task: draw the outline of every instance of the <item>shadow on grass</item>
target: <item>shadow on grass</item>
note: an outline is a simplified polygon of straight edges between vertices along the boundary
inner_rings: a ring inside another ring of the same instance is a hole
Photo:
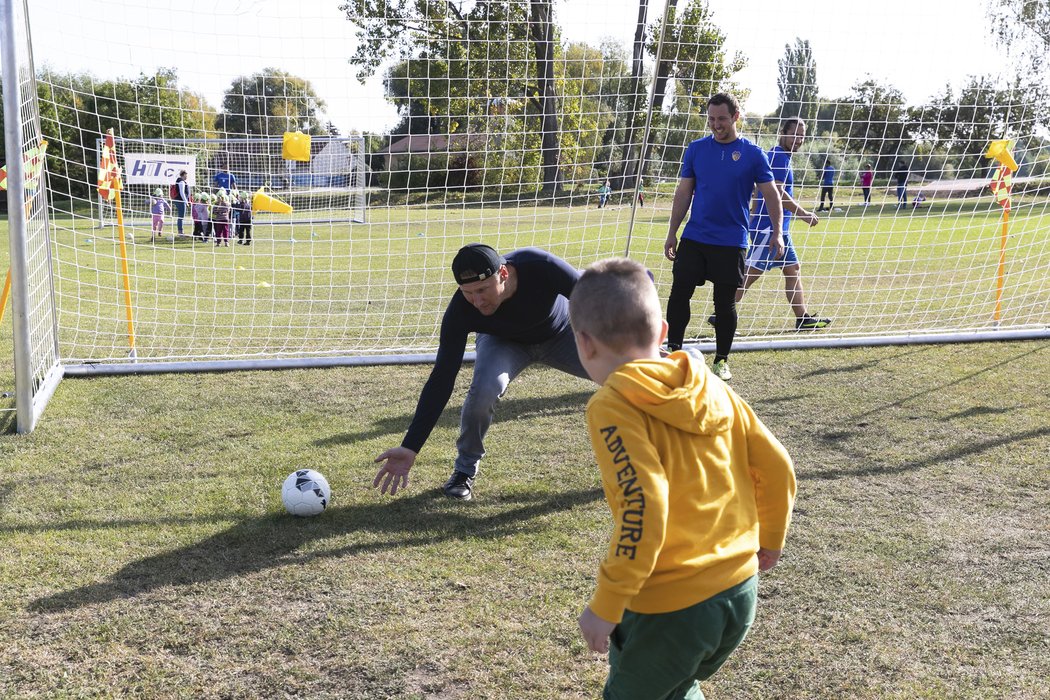
[[[501,400],[496,407],[495,427],[498,431],[498,422],[538,415],[567,415],[582,414],[587,402],[593,394],[593,390],[562,394],[561,396],[512,399]],[[374,421],[370,429],[361,431],[335,434],[314,441],[314,446],[327,447],[348,444],[367,439],[404,433],[413,419],[413,413],[384,418]],[[462,404],[450,409],[445,409],[436,426],[446,427],[458,425]]]
[[[749,402],[753,408],[768,407],[786,403],[793,404],[809,399],[813,398],[813,394],[807,393],[805,394],[792,394],[778,397],[760,398],[749,399]]]
[[[800,375],[800,380],[810,379],[816,377],[822,377],[831,374],[841,374],[863,372],[867,371],[883,363],[896,361],[904,357],[920,354],[927,351],[927,347],[921,346],[908,347],[882,358],[843,367],[828,367],[815,369]]]
[[[950,382],[938,383],[922,389],[902,398],[892,402],[874,406],[870,409],[854,415],[848,419],[852,422],[857,422],[864,418],[880,413],[890,408],[901,407],[905,404],[916,399],[927,395],[940,393],[949,388],[957,385],[969,383],[975,378],[982,374],[1001,369],[1019,361],[1023,358],[1050,349],[1050,345],[1042,344],[1035,344],[1029,349],[1008,358],[999,358],[985,366]],[[926,350],[922,349],[913,352],[922,352]]]
[[[70,520],[59,523],[0,525],[0,534],[7,532],[16,532],[21,534],[66,531],[97,531],[143,527],[199,525],[200,524],[217,524],[241,521],[240,517],[227,515],[201,516],[179,516],[145,519],[99,520],[85,519]],[[0,486],[0,512],[2,510],[7,493],[4,486]]]
[[[1050,436],[1050,427],[1043,427],[997,438],[955,447],[914,462],[910,461],[895,465],[862,467],[847,469],[834,469],[814,472],[806,474],[805,479],[824,480],[834,480],[844,478],[891,475],[920,470],[929,466],[978,454],[998,447],[1015,445],[1020,442]],[[843,438],[839,435],[830,435],[828,442],[834,442]]]
[[[436,491],[370,504],[360,504],[328,510],[322,518],[305,520],[274,514],[242,522],[197,543],[130,563],[107,580],[35,600],[28,606],[31,611],[56,612],[143,594],[164,586],[182,586],[223,580],[304,561],[468,539],[494,539],[542,527],[536,521],[539,517],[601,500],[603,491],[595,489],[543,494],[516,494],[492,500],[492,505],[504,505],[497,513],[483,514],[477,504],[453,503]],[[297,554],[297,550],[311,542],[356,533],[385,536],[329,550]]]
[[[945,422],[957,419],[962,419],[976,417],[984,415],[1000,415],[1007,412],[1016,410],[1021,407],[1016,406],[1009,408],[1000,408],[988,406],[975,406],[965,410],[944,416],[940,420]]]
[[[6,410],[0,411],[0,434],[8,434],[12,435],[16,434],[17,426],[17,414],[13,406],[10,410]]]

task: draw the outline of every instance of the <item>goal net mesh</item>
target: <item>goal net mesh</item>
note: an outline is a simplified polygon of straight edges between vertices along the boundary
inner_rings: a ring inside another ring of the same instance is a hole
[[[480,240],[504,252],[528,245],[544,248],[580,267],[601,257],[627,254],[650,267],[666,304],[672,265],[662,254],[685,146],[707,135],[707,97],[718,90],[734,93],[743,105],[739,134],[769,151],[784,117],[802,116],[809,135],[792,158],[795,199],[809,212],[819,209],[826,166],[834,168],[819,224],[791,223],[808,312],[833,320],[820,332],[800,336],[779,269],[764,274],[739,304],[738,348],[771,343],[842,342],[1011,330],[1045,332],[1050,325],[1050,243],[1046,224],[1047,96],[982,36],[980,11],[944,48],[924,33],[925,59],[890,61],[889,55],[916,50],[913,27],[940,27],[940,10],[912,3],[903,24],[893,2],[846,9],[830,4],[819,34],[800,20],[798,7],[768,3],[758,13],[696,0],[649,4],[602,0],[522,1],[349,0],[342,5],[280,2],[142,4],[128,0],[84,4],[39,0],[30,12],[35,103],[21,117],[25,148],[47,139],[47,229],[30,233],[47,247],[59,355],[66,364],[405,355],[435,350],[441,313],[455,288],[447,267],[459,246]],[[180,163],[188,169],[193,199],[219,194],[215,175],[228,170],[248,199],[259,189],[292,212],[255,211],[250,245],[240,242],[234,225],[229,247],[192,237],[193,209],[180,218],[168,191]],[[112,128],[122,179],[123,231],[96,186],[102,138]],[[1013,174],[1009,221],[988,186],[996,161],[984,157],[990,142],[1006,138],[1020,169]],[[709,341],[710,287],[699,288],[686,338]],[[311,137],[306,160],[285,160],[281,149],[287,131]],[[971,68],[958,53],[987,44],[988,62]],[[955,64],[935,60],[952,46]]]

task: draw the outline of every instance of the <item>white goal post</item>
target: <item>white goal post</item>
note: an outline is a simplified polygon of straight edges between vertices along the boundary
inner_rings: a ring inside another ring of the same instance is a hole
[[[793,115],[806,121],[806,139],[791,156],[795,199],[815,212],[827,193],[833,196],[811,229],[796,217],[790,231],[800,262],[806,309],[832,322],[820,331],[799,333],[780,269],[769,270],[743,295],[735,350],[1045,338],[1050,334],[1050,92],[1043,78],[1002,57],[973,2],[952,9],[952,31],[930,32],[946,20],[941,9],[917,3],[904,23],[887,3],[861,4],[822,14],[769,2],[758,13],[706,0],[359,0],[342,3],[222,3],[207,9],[152,3],[148,12],[130,1],[0,0],[10,292],[17,430],[30,431],[62,376],[420,362],[434,357],[442,312],[455,289],[448,268],[456,249],[481,240],[504,252],[533,245],[582,267],[600,258],[626,254],[650,268],[665,305],[673,274],[663,248],[689,142],[708,136],[707,98],[718,91],[740,98],[739,134],[768,153],[781,143],[780,127]],[[180,167],[187,167],[194,196],[217,194],[216,173],[229,171],[248,202],[261,187],[269,206],[232,212],[228,240],[209,227],[227,215],[224,203],[206,203],[207,230],[193,236],[193,211],[178,218],[167,190]],[[710,286],[693,296],[687,341],[712,350]],[[988,187],[999,161],[985,156],[1001,140],[1015,162],[1009,200],[998,202]],[[284,159],[284,134],[301,132],[312,138],[305,160]],[[111,130],[114,168],[98,174]],[[926,48],[921,71],[913,60],[917,40]]]

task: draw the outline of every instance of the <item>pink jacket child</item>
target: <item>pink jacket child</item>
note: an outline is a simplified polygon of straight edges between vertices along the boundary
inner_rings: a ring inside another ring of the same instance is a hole
[[[152,225],[152,237],[163,237],[164,215],[171,212],[170,206],[164,198],[161,190],[157,188],[151,201]]]
[[[871,188],[874,177],[874,173],[869,165],[860,173],[860,183],[862,188],[863,202],[863,206],[869,206],[871,199]]]
[[[205,230],[205,224],[209,218],[208,205],[202,201],[196,201],[191,206],[191,215],[193,222],[193,239],[199,238],[207,241],[208,235]]]

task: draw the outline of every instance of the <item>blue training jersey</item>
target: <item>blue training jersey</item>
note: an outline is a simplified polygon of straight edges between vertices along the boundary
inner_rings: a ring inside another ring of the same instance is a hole
[[[691,212],[682,237],[705,244],[744,248],[748,247],[749,204],[754,185],[773,181],[773,175],[766,155],[760,148],[743,138],[724,144],[715,141],[713,135],[691,142],[684,153],[681,177],[694,179],[694,189]]]
[[[213,178],[215,185],[218,188],[224,189],[229,192],[236,188],[236,177],[231,174],[233,173],[225,172],[219,172]]]
[[[789,196],[793,197],[793,170],[791,164],[791,153],[777,145],[768,153],[768,157],[775,182],[783,183],[783,189]],[[754,214],[751,219],[749,227],[752,232],[759,232],[773,227],[764,198],[760,192],[757,196],[757,206]],[[784,234],[788,233],[793,214],[783,207],[783,219],[782,230]]]

